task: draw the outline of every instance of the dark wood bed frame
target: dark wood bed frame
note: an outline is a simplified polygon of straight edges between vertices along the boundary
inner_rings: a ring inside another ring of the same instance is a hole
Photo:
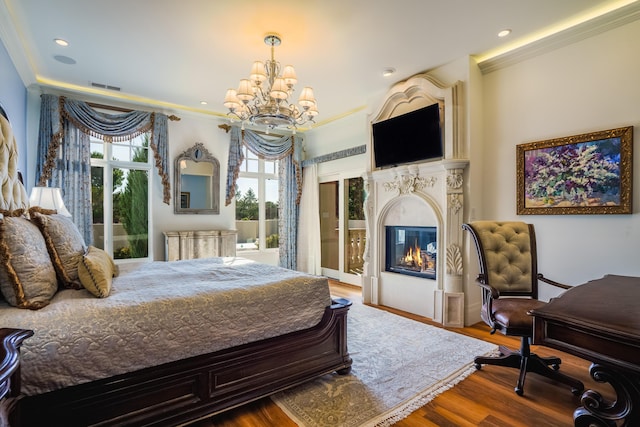
[[[272,394],[334,371],[344,375],[350,372],[352,362],[347,350],[347,313],[351,304],[347,299],[337,299],[327,308],[320,323],[312,328],[220,351],[58,390],[35,396],[24,396],[19,399],[11,415],[12,426],[37,426],[50,425],[81,426],[132,425],[139,426],[170,426],[187,424]],[[19,393],[19,369],[5,373],[11,375],[11,396]],[[21,338],[29,338],[29,330]],[[4,374],[0,364],[0,380]]]

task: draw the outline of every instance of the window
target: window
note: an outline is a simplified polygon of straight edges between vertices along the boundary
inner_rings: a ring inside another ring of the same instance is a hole
[[[237,251],[257,250],[261,251],[278,249],[278,201],[279,197],[278,162],[260,159],[247,148],[243,147],[245,159],[241,165],[236,183],[236,229],[238,230]]]
[[[149,240],[150,218],[150,205],[148,196],[150,189],[149,175],[152,167],[149,145],[150,134],[147,133],[128,141],[107,143],[95,138],[91,137],[91,165],[92,201],[94,245],[105,250],[116,259],[138,259],[151,257]]]

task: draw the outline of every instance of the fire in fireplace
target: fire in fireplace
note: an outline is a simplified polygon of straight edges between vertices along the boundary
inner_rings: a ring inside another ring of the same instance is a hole
[[[437,234],[437,227],[397,226],[386,226],[385,270],[392,272],[433,279],[436,279]]]

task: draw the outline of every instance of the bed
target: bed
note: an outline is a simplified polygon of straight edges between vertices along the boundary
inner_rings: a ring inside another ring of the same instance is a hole
[[[240,258],[215,258],[185,261],[144,263],[131,271],[112,277],[117,268],[94,247],[85,247],[73,275],[69,266],[73,264],[55,242],[73,247],[67,233],[53,238],[50,224],[65,224],[65,220],[54,212],[31,212],[30,218],[11,214],[11,208],[24,208],[24,187],[14,175],[18,172],[3,161],[3,200],[9,194],[17,196],[10,207],[3,205],[4,215],[0,220],[0,263],[9,265],[7,259],[17,265],[23,256],[30,262],[42,251],[15,251],[7,256],[7,248],[22,243],[12,241],[10,236],[34,236],[21,238],[31,245],[37,229],[42,233],[57,283],[65,286],[36,298],[21,289],[32,283],[19,274],[8,275],[0,271],[4,301],[0,303],[0,325],[4,328],[0,336],[13,336],[11,343],[4,342],[5,351],[20,347],[20,367],[6,363],[0,364],[0,380],[9,376],[13,408],[11,416],[13,426],[73,425],[183,425],[269,395],[333,371],[343,374],[350,372],[351,362],[347,347],[346,324],[350,301],[331,298],[326,278],[256,263]],[[15,141],[5,136],[0,143],[0,153],[15,150]],[[91,269],[82,274],[85,264],[93,260],[104,270],[102,276]],[[30,269],[38,281],[46,268]]]

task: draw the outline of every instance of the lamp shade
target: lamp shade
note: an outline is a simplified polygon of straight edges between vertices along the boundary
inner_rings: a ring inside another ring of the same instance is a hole
[[[254,98],[254,94],[253,87],[250,80],[246,79],[240,79],[239,87],[236,94],[237,98],[243,101],[249,101]]]
[[[271,90],[269,94],[272,98],[282,100],[288,98],[288,91],[287,93],[288,88],[283,78],[276,78],[272,86]]]
[[[316,104],[316,101],[313,93],[313,89],[310,87],[304,87],[301,93],[298,101],[301,106],[306,107],[310,107]]]
[[[283,76],[282,76],[285,82],[288,86],[292,86],[296,84],[297,82],[297,77],[295,71],[295,70],[292,65],[287,65],[286,67],[285,65],[283,72]]]
[[[237,94],[236,90],[232,89],[228,89],[226,94],[225,96],[224,103],[225,107],[229,108],[230,109],[238,108],[240,105],[241,101],[237,98]]]
[[[306,114],[313,117],[319,114],[316,103],[306,110]]]
[[[267,78],[266,70],[265,65],[264,63],[259,61],[255,61],[252,66],[250,77],[251,80],[258,82],[263,82],[268,79]]]
[[[68,217],[72,216],[65,206],[62,197],[60,188],[44,187],[33,187],[31,191],[29,202],[31,207],[36,206],[46,209],[56,210],[57,213]]]

